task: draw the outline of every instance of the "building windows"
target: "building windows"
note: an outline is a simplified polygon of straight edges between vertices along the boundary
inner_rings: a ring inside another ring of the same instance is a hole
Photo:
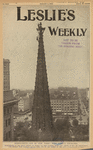
[[[8,133],[6,133],[6,140],[8,140]]]
[[[76,100],[55,100],[57,101],[53,100],[51,102],[51,106],[53,107],[53,111],[56,110],[61,110],[63,112],[75,112],[75,110],[78,111],[77,109],[78,105],[78,101]],[[57,102],[57,103],[54,102],[58,101]]]
[[[9,138],[11,138],[11,132],[9,130]]]
[[[6,109],[4,109],[4,115],[6,115]]]
[[[8,125],[10,125],[10,117],[8,120]]]
[[[6,119],[6,128],[9,124],[10,125],[11,122],[10,117],[7,121]]]
[[[6,133],[6,141],[9,141],[11,137],[11,132],[10,131]]]
[[[12,106],[10,109],[11,111],[10,112],[12,113]]]
[[[8,108],[7,109],[7,114],[12,113],[12,107]]]
[[[6,121],[6,128],[8,126],[7,119]]]
[[[9,107],[7,110],[7,114],[9,114]]]

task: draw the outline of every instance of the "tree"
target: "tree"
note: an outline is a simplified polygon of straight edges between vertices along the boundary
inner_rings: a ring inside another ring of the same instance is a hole
[[[55,128],[59,131],[64,130],[62,129],[67,129],[68,130],[71,125],[70,126],[69,117],[67,114],[67,117],[66,115],[64,119],[57,119],[57,120],[54,125],[55,125]]]
[[[72,124],[73,124],[74,127],[77,127],[78,125],[78,120],[76,119],[74,119]]]
[[[71,124],[70,126],[69,117],[67,114],[67,117],[66,115],[64,119],[59,119],[55,122],[54,126],[55,124],[56,134],[55,139],[53,140],[58,141],[60,139],[67,141],[68,140],[69,141],[70,140],[70,136],[69,131]]]
[[[69,121],[69,116],[67,114],[66,117],[64,119],[64,125],[67,130],[69,130],[69,129],[71,125]]]

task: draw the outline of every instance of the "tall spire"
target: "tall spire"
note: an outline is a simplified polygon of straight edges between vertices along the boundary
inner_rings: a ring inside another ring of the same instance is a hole
[[[44,48],[43,39],[43,35],[45,28],[43,28],[41,22],[39,25],[38,23],[38,27],[37,30],[39,35],[37,39],[38,41],[38,55],[37,62],[36,79],[35,83],[34,98],[33,102],[32,117],[32,125],[33,129],[40,130],[38,129],[44,130],[48,130],[48,131],[52,129],[53,127],[52,116],[52,112],[50,104],[50,100],[48,84],[47,75],[46,66],[45,57]]]

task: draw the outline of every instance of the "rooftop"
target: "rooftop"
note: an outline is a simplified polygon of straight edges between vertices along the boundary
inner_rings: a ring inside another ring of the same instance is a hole
[[[8,102],[15,99],[13,95],[13,94],[12,90],[8,90],[10,91],[3,91],[3,102]]]
[[[3,57],[3,62],[11,63],[10,62],[10,60],[8,59],[4,59]]]

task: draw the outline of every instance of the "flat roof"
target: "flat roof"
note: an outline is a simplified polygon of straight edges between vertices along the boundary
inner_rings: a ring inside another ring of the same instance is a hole
[[[8,59],[4,59],[3,57],[3,61],[6,62],[10,63],[10,60]]]
[[[2,103],[4,104],[4,105],[15,102],[18,102],[20,100],[12,100],[10,101]]]

